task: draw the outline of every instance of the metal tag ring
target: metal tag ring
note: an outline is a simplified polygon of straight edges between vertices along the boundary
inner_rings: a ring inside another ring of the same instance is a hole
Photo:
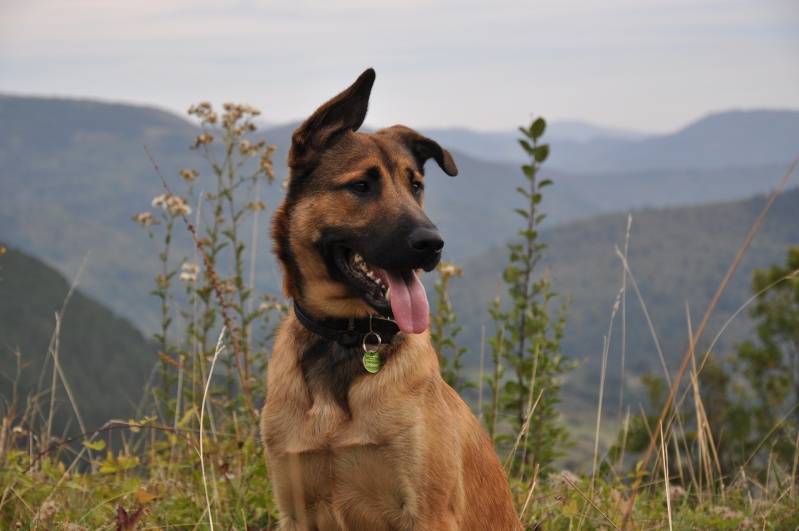
[[[365,352],[369,350],[368,349],[366,345],[367,343],[367,339],[368,339],[372,336],[374,336],[377,340],[377,345],[374,350],[380,349],[379,348],[381,344],[381,340],[380,335],[374,332],[368,332],[368,333],[364,335],[363,343],[362,345]]]

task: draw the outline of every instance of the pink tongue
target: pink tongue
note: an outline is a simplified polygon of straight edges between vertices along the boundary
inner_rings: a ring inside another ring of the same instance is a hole
[[[429,324],[429,305],[424,287],[413,270],[399,272],[383,270],[390,287],[390,301],[395,320],[403,332],[417,334],[424,332]]]

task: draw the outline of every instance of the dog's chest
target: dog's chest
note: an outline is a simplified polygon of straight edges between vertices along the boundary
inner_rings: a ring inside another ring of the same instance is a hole
[[[407,450],[413,446],[408,440],[413,430],[411,426],[388,426],[374,419],[359,418],[357,407],[352,412],[352,416],[346,415],[334,400],[319,397],[306,415],[304,425],[275,466],[280,468],[280,485],[275,485],[278,496],[291,498],[290,504],[296,508],[295,517],[308,519],[308,528],[341,529],[344,522],[347,529],[378,529],[376,522],[393,522],[385,529],[408,528],[418,516],[420,500],[416,498],[412,478],[420,476],[421,466],[418,456]]]

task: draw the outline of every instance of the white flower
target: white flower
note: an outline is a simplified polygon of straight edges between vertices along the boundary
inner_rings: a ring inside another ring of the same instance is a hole
[[[188,262],[184,262],[181,267],[182,271],[189,273],[197,274],[198,273],[200,269],[198,265],[196,264],[190,263]]]
[[[170,193],[166,193],[153,199],[152,206],[157,207],[162,207],[170,213],[172,214],[189,215],[192,211],[192,210],[188,203],[188,200],[180,196],[177,196]]]
[[[152,202],[152,206],[155,207],[164,206],[166,202],[171,195],[172,194],[162,194],[162,195],[155,197]]]
[[[196,273],[192,273],[184,271],[179,276],[180,281],[185,282],[196,282],[198,277]]]

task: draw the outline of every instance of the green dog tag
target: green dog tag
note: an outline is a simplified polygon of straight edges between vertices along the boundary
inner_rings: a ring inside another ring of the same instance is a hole
[[[378,372],[381,366],[381,360],[379,354],[375,351],[371,351],[367,350],[363,357],[363,364],[365,368],[368,372],[373,374]]]

